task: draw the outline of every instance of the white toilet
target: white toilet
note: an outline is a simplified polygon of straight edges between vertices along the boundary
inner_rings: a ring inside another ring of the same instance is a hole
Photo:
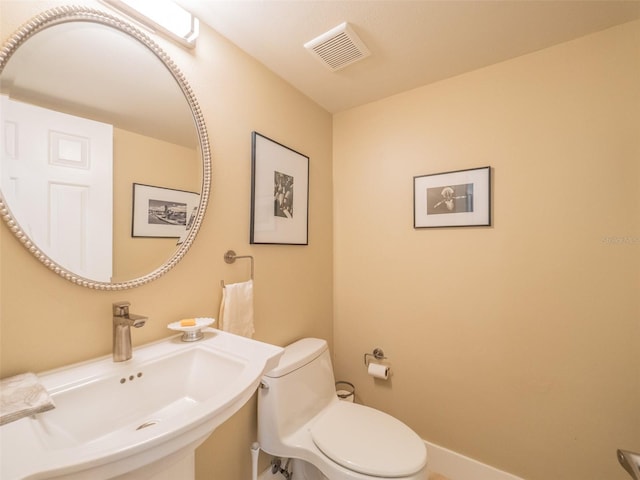
[[[277,368],[264,374],[258,396],[258,440],[262,450],[273,456],[294,459],[293,480],[313,480],[326,478],[330,480],[373,480],[377,479],[426,480],[427,449],[419,436],[403,423],[391,416],[369,407],[340,400],[336,396],[334,375],[326,341],[307,337],[287,346]]]

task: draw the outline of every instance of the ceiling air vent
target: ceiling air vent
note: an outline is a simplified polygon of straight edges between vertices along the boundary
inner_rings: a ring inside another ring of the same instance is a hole
[[[337,71],[353,63],[370,56],[370,51],[346,22],[304,44],[306,49],[332,71]]]

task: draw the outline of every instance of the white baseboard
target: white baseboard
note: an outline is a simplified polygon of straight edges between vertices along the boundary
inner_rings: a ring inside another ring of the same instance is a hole
[[[432,443],[424,441],[427,448],[428,468],[428,473],[437,473],[445,477],[450,480],[523,480],[523,479],[509,473],[502,471],[473,459]],[[270,468],[259,474],[259,480],[265,480],[282,479],[285,477],[271,474]]]
[[[429,442],[425,441],[427,447],[428,471],[432,473],[438,473],[451,480],[523,480],[523,479],[509,473],[502,471],[473,459]]]

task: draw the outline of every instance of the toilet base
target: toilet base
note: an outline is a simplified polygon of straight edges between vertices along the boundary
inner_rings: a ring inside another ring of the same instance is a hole
[[[320,470],[310,463],[304,461],[299,459],[292,459],[292,468],[293,476],[292,480],[329,480],[328,477],[324,476]]]

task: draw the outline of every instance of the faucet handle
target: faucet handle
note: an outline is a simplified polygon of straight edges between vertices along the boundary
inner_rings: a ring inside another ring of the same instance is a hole
[[[123,302],[117,302],[112,304],[113,306],[113,316],[118,317],[128,317],[129,313],[129,306],[131,305],[130,302],[125,301]]]

